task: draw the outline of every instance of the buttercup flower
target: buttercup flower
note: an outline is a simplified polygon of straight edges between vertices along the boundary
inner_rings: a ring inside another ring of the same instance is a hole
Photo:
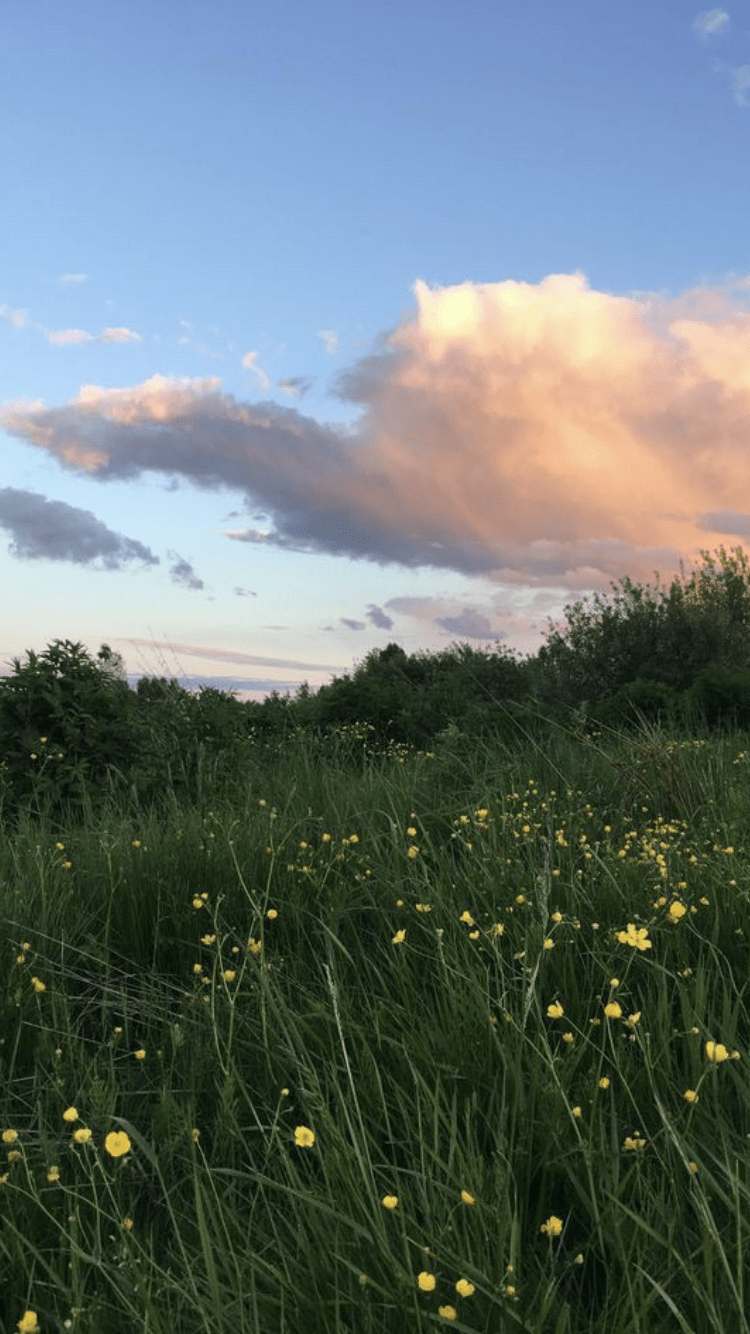
[[[436,1285],[436,1279],[434,1275],[426,1271],[419,1272],[417,1280],[418,1286],[422,1291],[429,1292],[433,1291]]]
[[[475,1198],[467,1191],[462,1189],[461,1194],[461,1198],[464,1204],[471,1206],[476,1203]]]
[[[67,1122],[75,1122],[78,1118],[78,1110],[73,1106],[69,1106],[63,1113],[63,1119]]]
[[[718,1044],[711,1041],[707,1041],[705,1050],[708,1061],[719,1063],[729,1059],[729,1053],[726,1047],[722,1044]]]
[[[87,1128],[81,1128],[73,1132],[73,1140],[77,1143],[82,1144],[90,1142],[92,1135],[92,1131]]]
[[[132,1146],[128,1135],[124,1132],[110,1132],[106,1137],[104,1146],[107,1152],[113,1157],[120,1157],[129,1152]]]
[[[687,1101],[692,1104],[699,1102],[699,1096],[697,1092],[691,1089],[687,1089],[683,1094],[683,1098]]]
[[[563,1016],[564,1012],[563,1006],[558,1002],[549,1005],[547,1009],[547,1017],[554,1019],[559,1018]]]
[[[561,1219],[556,1216],[551,1215],[541,1227],[540,1231],[547,1233],[550,1237],[560,1235],[563,1229],[563,1223]]]
[[[462,1278],[456,1282],[455,1287],[460,1296],[467,1298],[471,1296],[475,1291],[475,1286],[469,1280]]]
[[[387,1195],[383,1197],[381,1202],[386,1209],[393,1210],[398,1206],[399,1201],[397,1196],[391,1195]]]
[[[648,938],[647,928],[643,928],[637,929],[633,923],[628,923],[626,930],[618,933],[618,939],[620,943],[627,944],[641,951],[644,951],[652,948],[652,943]]]
[[[620,1018],[622,1014],[621,1006],[616,1002],[609,1002],[604,1008],[605,1016],[609,1018]]]
[[[454,1321],[457,1317],[457,1310],[451,1305],[443,1305],[438,1308],[438,1314],[444,1319],[448,1321]]]
[[[40,1330],[36,1313],[28,1309],[17,1323],[19,1334],[37,1334]]]
[[[299,1147],[311,1147],[315,1142],[315,1135],[313,1131],[307,1127],[303,1126],[297,1126],[294,1131],[295,1139],[295,1144]]]

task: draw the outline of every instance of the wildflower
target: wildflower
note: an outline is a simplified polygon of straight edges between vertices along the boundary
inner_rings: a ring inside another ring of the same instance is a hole
[[[610,1079],[607,1077],[602,1077],[598,1082],[599,1088],[605,1090],[610,1087]]]
[[[236,971],[228,969],[222,973],[222,977],[225,982],[230,983],[235,980],[236,975]]]
[[[548,937],[543,942],[543,950],[549,950],[554,948],[554,941]]]
[[[392,939],[392,943],[396,945],[403,943],[405,939],[406,935],[406,929],[401,929],[396,933]]]
[[[668,911],[670,920],[675,923],[681,919],[685,914],[687,910],[684,904],[680,900],[675,900],[670,905]]]
[[[393,1210],[398,1206],[399,1201],[397,1196],[393,1195],[387,1195],[383,1197],[381,1202],[386,1209]]]
[[[511,1285],[506,1285],[504,1289],[504,1294],[506,1297],[513,1298],[516,1294],[516,1290],[515,1286]]]
[[[563,1041],[570,1045],[574,1043],[574,1034],[570,1031],[563,1034]]]
[[[560,1235],[563,1229],[563,1223],[561,1219],[556,1216],[552,1215],[546,1221],[539,1230],[546,1233],[551,1237]]]
[[[134,1057],[138,1060],[144,1060],[146,1055],[146,1050],[142,1048],[137,1050],[133,1052]]]
[[[489,930],[488,934],[492,937],[497,937],[502,936],[505,932],[505,924],[497,922]]]
[[[141,840],[135,839],[133,840],[132,841],[132,846],[137,849],[139,849],[142,845]]]
[[[60,1173],[58,1165],[52,1165],[49,1169],[46,1175],[46,1178],[49,1183],[54,1184],[60,1180]]]
[[[622,931],[618,933],[618,939],[620,943],[627,944],[640,951],[644,951],[652,948],[652,943],[648,938],[647,928],[643,928],[637,929],[633,923],[628,923],[626,931]]]
[[[581,1107],[577,1105],[572,1108],[572,1114],[574,1118],[579,1119],[582,1115],[582,1111]]]
[[[438,1308],[438,1314],[444,1319],[448,1321],[454,1321],[457,1317],[457,1310],[451,1305],[443,1305]]]
[[[616,1002],[609,1002],[604,1008],[605,1016],[609,1018],[620,1018],[622,1014],[621,1006]]]
[[[192,970],[194,975],[198,975],[202,973],[204,967],[199,963],[197,962],[193,964]]]
[[[192,899],[192,905],[193,909],[197,910],[202,909],[204,905],[203,900],[197,896]]]
[[[706,1046],[706,1055],[708,1060],[713,1062],[720,1063],[729,1059],[729,1053],[726,1047],[722,1044],[718,1044],[711,1041],[707,1041]]]
[[[92,1131],[87,1128],[80,1128],[73,1132],[72,1138],[77,1143],[82,1144],[90,1142],[92,1135]]]
[[[3,1144],[14,1144],[18,1139],[18,1131],[14,1129],[10,1128],[3,1131],[1,1136]]]
[[[475,1285],[463,1277],[456,1282],[455,1287],[460,1296],[467,1298],[471,1296],[475,1291]]]
[[[470,1206],[476,1204],[475,1198],[467,1191],[462,1188],[461,1194],[461,1198],[464,1204]]]
[[[290,1091],[288,1087],[283,1087],[280,1091],[280,1097],[288,1097]]]
[[[631,1014],[625,1022],[627,1026],[634,1029],[640,1020],[641,1016],[641,1011]]]
[[[698,1164],[693,1161],[689,1161],[689,1168],[690,1172],[694,1175],[699,1172],[699,1168]]]
[[[640,1151],[646,1146],[646,1140],[637,1136],[635,1137],[626,1137],[623,1144],[624,1150]]]
[[[195,1127],[191,1129],[191,1140],[193,1143],[197,1143],[199,1139],[200,1135],[200,1130]]]
[[[266,916],[269,920],[275,920],[278,916],[278,911],[272,908],[267,911]]]
[[[417,1281],[419,1289],[426,1292],[434,1291],[436,1284],[436,1277],[425,1270],[419,1273]]]
[[[131,1231],[134,1225],[134,1220],[128,1216],[123,1219],[122,1223],[122,1227],[127,1231]]]
[[[699,1096],[697,1092],[691,1089],[687,1089],[683,1094],[683,1098],[690,1103],[693,1104],[697,1103],[699,1100]]]
[[[63,1119],[67,1122],[75,1122],[78,1118],[78,1110],[73,1106],[69,1106],[63,1113]]]
[[[116,1158],[122,1156],[130,1151],[132,1147],[131,1142],[128,1136],[125,1132],[110,1132],[106,1137],[104,1146],[106,1150],[111,1156]]]
[[[247,948],[252,955],[257,956],[263,949],[262,941],[257,941],[251,936],[248,941]]]
[[[417,912],[422,913],[428,913],[432,911],[432,905],[424,903],[417,903],[415,906]]]
[[[35,976],[32,976],[31,981],[34,988],[35,992],[40,993],[46,991],[46,984],[42,980]]]
[[[294,1132],[295,1138],[295,1142],[298,1147],[309,1147],[313,1145],[316,1137],[313,1131],[307,1127],[303,1126],[297,1126]]]
[[[618,988],[620,985],[620,981],[618,977],[614,977],[610,979],[610,987],[614,989]]]
[[[40,1327],[38,1323],[37,1316],[35,1311],[27,1310],[22,1317],[17,1323],[19,1334],[38,1334]]]
[[[216,939],[216,934],[206,934],[200,938],[202,943],[208,946],[212,945]]]
[[[475,926],[475,922],[471,914],[466,909],[461,915],[459,919],[462,922],[472,927]]]
[[[562,1017],[564,1011],[563,1006],[558,1002],[549,1005],[547,1011],[547,1017],[554,1019]]]

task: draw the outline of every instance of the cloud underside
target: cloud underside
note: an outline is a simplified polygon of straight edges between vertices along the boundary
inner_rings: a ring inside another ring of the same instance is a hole
[[[86,566],[96,566],[97,562],[106,570],[120,569],[129,562],[138,561],[150,565],[159,564],[159,558],[140,542],[112,531],[91,512],[22,489],[0,488],[0,527],[11,533],[10,552],[21,559],[67,561]]]
[[[750,475],[746,458],[750,426],[750,317],[744,304],[750,279],[694,289],[678,298],[641,292],[620,297],[590,289],[583,273],[549,276],[537,285],[512,281],[432,289],[415,283],[416,313],[382,338],[375,352],[337,377],[335,396],[362,409],[355,428],[331,426],[273,402],[251,405],[221,391],[220,379],[170,379],[156,375],[142,384],[117,390],[87,385],[64,407],[25,402],[7,405],[0,417],[5,429],[78,471],[104,481],[136,478],[148,470],[243,494],[248,517],[258,511],[270,521],[263,529],[240,524],[226,534],[237,542],[415,568],[434,567],[511,583],[564,582],[588,588],[628,570],[634,579],[677,570],[680,555],[709,546],[707,535],[725,538],[750,533]]]

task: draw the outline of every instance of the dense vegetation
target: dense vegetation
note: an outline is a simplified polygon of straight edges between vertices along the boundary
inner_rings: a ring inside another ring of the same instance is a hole
[[[687,582],[656,593],[624,581],[613,603],[568,609],[568,626],[525,663],[468,649],[409,658],[394,643],[322,690],[245,705],[214,689],[192,695],[173,681],[148,679],[129,689],[116,654],[59,640],[0,680],[0,938],[6,947],[0,997],[0,1334],[72,1330],[91,1334],[400,1334],[445,1326],[481,1334],[748,1334],[750,1167],[749,949],[750,581],[743,556],[723,552]]]

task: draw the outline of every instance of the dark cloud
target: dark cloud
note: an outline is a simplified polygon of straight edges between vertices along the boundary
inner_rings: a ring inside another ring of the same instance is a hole
[[[243,588],[239,586],[235,586],[233,590],[235,594],[239,597],[243,597],[250,596],[257,597],[257,593],[251,590]]]
[[[203,590],[205,582],[197,576],[191,564],[176,552],[169,550],[168,555],[175,562],[170,568],[169,572],[173,583],[191,590]]]
[[[90,511],[74,507],[62,501],[48,500],[43,496],[27,490],[5,488],[0,491],[0,525],[13,535],[9,550],[20,559],[66,561],[90,566],[98,559],[107,570],[119,569],[128,562],[136,560],[153,565],[159,563],[159,558],[140,542],[112,531]]]
[[[394,623],[392,619],[378,606],[371,604],[368,608],[367,615],[372,624],[376,626],[387,630],[391,629]]]
[[[314,383],[313,378],[298,376],[279,380],[276,385],[282,392],[294,397],[302,397],[307,393]]]

